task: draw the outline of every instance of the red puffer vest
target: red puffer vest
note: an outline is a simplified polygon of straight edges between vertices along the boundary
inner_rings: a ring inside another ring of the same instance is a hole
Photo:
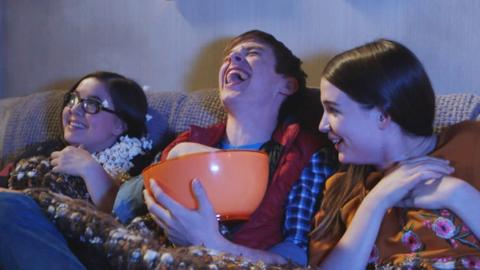
[[[316,134],[310,132],[302,131],[299,124],[294,123],[283,125],[277,128],[271,138],[282,145],[284,150],[270,184],[260,205],[247,222],[244,223],[238,231],[234,233],[231,239],[235,243],[252,248],[265,250],[282,241],[284,237],[282,233],[283,229],[285,206],[286,200],[289,192],[294,183],[298,180],[303,169],[309,162],[313,153],[317,151],[326,141]],[[194,126],[188,131],[180,135],[170,144],[165,149],[162,155],[162,160],[165,159],[171,149],[176,145],[182,142],[194,142],[210,146],[215,146],[224,138],[226,129],[224,123],[206,128]]]

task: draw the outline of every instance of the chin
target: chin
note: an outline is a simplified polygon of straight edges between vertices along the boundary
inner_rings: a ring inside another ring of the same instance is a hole
[[[64,132],[64,134],[63,139],[70,145],[74,145],[78,144],[78,138],[76,138],[76,136],[70,132]]]
[[[346,156],[345,154],[339,153],[338,155],[338,159],[340,163],[345,164],[350,164],[359,165],[363,164],[362,162],[358,162],[358,160],[355,160],[350,157]]]
[[[220,94],[220,98],[223,104],[226,105],[233,104],[237,98],[239,94],[238,92],[235,92],[231,90],[222,90],[222,91]]]

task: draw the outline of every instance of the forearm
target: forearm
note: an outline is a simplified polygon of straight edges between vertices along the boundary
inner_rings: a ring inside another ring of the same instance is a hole
[[[480,239],[480,209],[478,206],[480,202],[480,192],[474,187],[469,184],[465,184],[453,197],[452,202],[450,209],[451,210],[462,219],[465,224],[470,228],[471,232],[475,235],[477,239]]]
[[[268,264],[282,264],[288,262],[283,257],[279,255],[272,252],[250,248],[236,244],[220,236],[220,239],[219,239],[213,243],[206,245],[206,247],[239,256],[242,256],[250,260],[255,262],[260,260]]]
[[[119,185],[98,163],[98,166],[95,166],[85,171],[82,177],[84,180],[88,191],[91,197],[92,201],[98,209],[104,212],[110,213],[113,207],[113,204],[118,191]]]
[[[342,237],[335,247],[325,259],[320,266],[320,269],[366,269],[367,263],[379,231],[380,226],[386,211],[386,209],[377,205],[374,201],[370,201],[365,198],[358,209],[351,223]]]

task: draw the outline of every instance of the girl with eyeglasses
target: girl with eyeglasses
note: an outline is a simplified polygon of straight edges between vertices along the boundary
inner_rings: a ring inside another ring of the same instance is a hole
[[[110,269],[104,257],[97,255],[102,251],[96,250],[94,255],[84,248],[87,242],[98,248],[102,247],[101,238],[92,239],[98,229],[113,219],[110,215],[102,215],[106,221],[90,220],[84,212],[72,211],[80,206],[87,211],[100,214],[97,209],[110,214],[118,188],[122,182],[131,176],[139,174],[150,161],[151,142],[145,138],[146,132],[147,100],[142,88],[134,81],[115,73],[102,71],[89,74],[80,79],[65,95],[61,115],[63,138],[33,146],[22,154],[12,168],[8,182],[9,190],[4,189],[0,190],[0,261],[0,269],[86,269]],[[61,223],[49,220],[49,215],[62,216],[64,223],[72,222],[78,225],[71,227],[81,231],[83,236],[69,235],[62,235],[60,231]],[[48,196],[54,196],[56,205],[47,199]],[[44,198],[36,201],[38,193]],[[46,203],[49,211],[42,211]]]
[[[102,71],[88,74],[75,83],[65,96],[61,116],[63,131],[63,137],[61,141],[47,142],[32,147],[33,151],[27,151],[21,155],[14,169],[10,174],[9,187],[17,190],[34,187],[46,187],[54,192],[61,193],[70,197],[90,200],[99,209],[106,212],[110,212],[119,186],[128,176],[138,174],[148,161],[146,154],[150,146],[144,137],[146,133],[145,119],[147,111],[147,103],[145,94],[141,88],[136,82],[116,73]]]

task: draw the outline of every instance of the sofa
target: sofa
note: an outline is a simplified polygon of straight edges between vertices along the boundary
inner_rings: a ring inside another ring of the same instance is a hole
[[[58,137],[62,131],[60,119],[64,92],[57,89],[33,94],[26,96],[0,99],[0,166],[28,145]],[[149,105],[149,114],[153,118],[147,122],[148,133],[157,149],[163,146],[178,133],[184,131],[192,124],[204,126],[225,120],[225,114],[220,101],[214,89],[210,89],[191,93],[146,91]]]
[[[60,90],[51,90],[26,96],[0,99],[0,165],[3,166],[7,160],[23,149],[27,145],[53,138],[61,135],[60,115],[63,96],[65,92]],[[179,133],[187,129],[193,124],[201,126],[205,126],[225,120],[225,114],[215,89],[209,89],[190,92],[156,91],[146,91],[149,107],[149,114],[153,117],[147,124],[149,134],[153,141],[156,148],[160,149]],[[439,95],[436,100],[437,104],[436,110],[435,127],[436,132],[449,125],[464,120],[479,120],[480,110],[480,96],[464,93],[454,93],[456,94]],[[307,101],[306,114],[316,115],[315,107],[319,107],[319,99],[318,90],[310,89],[312,97]]]
[[[52,91],[37,93],[23,97],[6,98],[0,101],[0,158],[1,166],[27,145],[53,138],[61,135],[61,129],[60,116],[64,91]],[[148,91],[146,93],[149,104],[149,114],[153,117],[147,124],[149,134],[153,141],[156,148],[160,149],[164,146],[179,133],[187,129],[192,124],[205,126],[225,120],[225,114],[215,88],[187,93],[183,92],[170,92]],[[435,131],[439,131],[447,126],[463,120],[480,120],[480,97],[473,94],[458,93],[437,96],[437,103],[435,125]],[[202,266],[203,260],[214,261],[221,260],[230,262],[225,267],[241,268],[240,264],[250,269],[296,269],[295,265],[276,267],[246,263],[240,259],[220,256],[200,247],[190,247],[185,250],[179,248],[163,251],[161,258],[173,260],[180,259],[186,265],[193,265]],[[317,120],[313,125],[318,125],[319,115],[318,111],[320,107],[318,90],[310,88],[309,93],[311,97],[305,101],[305,115]],[[43,193],[37,193],[30,196],[44,196],[36,200],[49,206],[63,202],[52,197],[49,203]],[[81,214],[84,208],[76,209],[71,204],[70,211]],[[60,227],[71,227],[64,224],[57,222]],[[161,259],[160,268],[164,263]],[[121,254],[114,256],[121,258]]]

